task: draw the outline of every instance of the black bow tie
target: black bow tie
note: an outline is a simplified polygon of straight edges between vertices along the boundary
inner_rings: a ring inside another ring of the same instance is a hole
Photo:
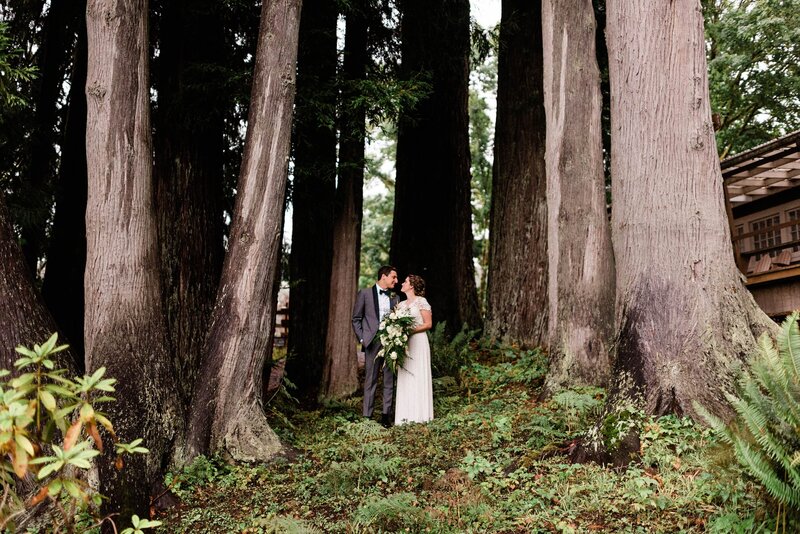
[[[385,290],[379,289],[379,293],[387,296],[391,295],[389,290]]]

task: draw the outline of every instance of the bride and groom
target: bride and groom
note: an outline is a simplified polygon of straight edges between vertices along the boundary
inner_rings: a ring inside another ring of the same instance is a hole
[[[391,266],[382,266],[378,271],[378,280],[372,287],[360,290],[357,296],[352,319],[353,329],[365,353],[365,375],[363,408],[362,415],[370,419],[374,410],[375,396],[379,375],[382,369],[383,377],[382,412],[381,424],[386,427],[390,426],[390,416],[393,405],[393,392],[395,381],[397,382],[397,396],[394,421],[396,425],[411,422],[425,422],[433,419],[433,403],[430,349],[426,331],[432,327],[431,307],[425,298],[425,283],[421,277],[411,274],[407,276],[400,288],[406,299],[401,301],[392,291],[398,281],[397,270]],[[408,310],[414,319],[414,328],[408,342],[408,354],[404,364],[395,377],[388,366],[384,366],[382,357],[375,359],[381,346],[377,334],[381,320],[395,307]]]

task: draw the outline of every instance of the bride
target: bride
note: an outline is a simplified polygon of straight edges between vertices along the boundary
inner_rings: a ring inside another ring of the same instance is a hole
[[[402,283],[401,291],[406,295],[406,299],[397,305],[397,309],[408,309],[415,320],[415,326],[408,342],[408,352],[403,367],[398,370],[396,381],[397,385],[395,417],[395,425],[412,422],[425,422],[433,419],[433,402],[430,346],[426,332],[432,325],[431,307],[425,297],[425,282],[421,277],[411,274]]]

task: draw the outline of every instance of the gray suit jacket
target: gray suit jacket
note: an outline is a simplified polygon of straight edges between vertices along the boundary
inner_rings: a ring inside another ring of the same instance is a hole
[[[377,286],[373,285],[372,287],[360,290],[357,296],[353,311],[352,321],[353,329],[358,339],[363,341],[364,347],[370,345],[373,341],[378,330],[380,321],[380,317]],[[398,298],[390,298],[390,307],[394,307],[398,302]]]

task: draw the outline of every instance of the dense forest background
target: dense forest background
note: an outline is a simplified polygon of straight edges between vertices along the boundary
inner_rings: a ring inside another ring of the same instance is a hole
[[[59,355],[59,365],[76,373],[104,368],[120,381],[110,415],[123,439],[144,438],[151,454],[130,461],[137,476],[118,473],[113,453],[106,451],[99,464],[101,491],[110,497],[107,510],[142,513],[168,468],[214,452],[242,461],[264,461],[286,451],[264,414],[265,378],[270,375],[277,290],[288,286],[291,295],[286,377],[303,406],[311,408],[349,398],[358,391],[358,366],[349,317],[356,288],[370,286],[381,263],[425,277],[442,339],[474,337],[526,350],[547,349],[549,369],[543,376],[543,398],[571,387],[610,387],[605,416],[636,402],[646,414],[698,417],[697,402],[724,419],[733,413],[725,395],[735,367],[755,349],[759,334],[777,330],[745,290],[733,260],[718,160],[800,128],[800,1],[756,0],[649,3],[502,0],[499,24],[484,28],[471,17],[468,0],[305,0],[252,2],[245,0],[8,0],[0,4],[0,290],[0,361],[11,369],[16,345],[41,342],[57,330],[71,347]],[[613,462],[627,450],[587,442],[575,457]]]

